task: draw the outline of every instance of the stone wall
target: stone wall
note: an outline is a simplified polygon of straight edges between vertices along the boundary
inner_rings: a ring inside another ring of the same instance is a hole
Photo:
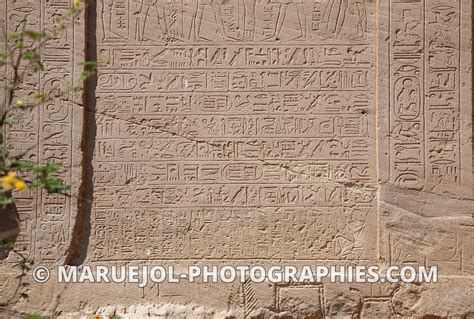
[[[431,284],[338,284],[326,282],[310,285],[239,284],[157,284],[141,289],[132,285],[33,283],[30,274],[18,277],[17,256],[12,255],[0,264],[0,303],[6,309],[20,311],[40,310],[50,314],[69,316],[98,313],[142,317],[327,318],[469,318],[474,315],[473,297],[474,255],[472,188],[472,135],[471,2],[467,0],[300,0],[289,1],[219,0],[103,0],[89,4],[82,22],[42,51],[46,70],[25,84],[24,94],[59,83],[74,85],[80,71],[79,62],[85,58],[101,62],[98,75],[86,84],[85,93],[36,110],[10,132],[17,152],[36,145],[29,158],[38,162],[58,161],[65,166],[64,178],[74,185],[71,198],[24,191],[16,201],[23,227],[17,243],[20,253],[36,265],[173,265],[183,270],[189,265],[390,265],[439,266],[440,282]],[[68,10],[70,0],[1,0],[1,12],[9,31],[23,18],[34,30],[49,30],[54,16]]]

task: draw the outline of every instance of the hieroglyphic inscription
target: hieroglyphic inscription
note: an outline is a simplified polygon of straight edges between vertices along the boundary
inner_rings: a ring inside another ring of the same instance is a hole
[[[84,206],[73,237],[70,233],[76,202],[68,198],[23,192],[17,198],[24,229],[14,248],[37,265],[60,264],[70,237],[86,239],[75,247],[86,259],[72,257],[73,263],[110,265],[129,264],[171,264],[181,273],[189,264],[320,265],[438,266],[437,285],[385,283],[289,283],[273,285],[266,283],[161,283],[142,288],[126,283],[116,286],[88,283],[64,286],[32,284],[30,276],[16,276],[0,264],[0,296],[18,294],[17,302],[3,303],[21,311],[54,309],[54,315],[67,315],[66,311],[121,311],[138,314],[137,295],[149,314],[164,311],[171,317],[178,303],[199,305],[199,313],[209,306],[243,311],[244,317],[272,315],[263,308],[293,317],[345,317],[378,318],[383,314],[412,317],[468,316],[473,265],[472,170],[472,125],[471,0],[91,0],[88,17],[97,17],[97,23],[89,22],[89,55],[95,49],[101,63],[96,85],[86,92],[89,118],[81,133],[82,109],[65,101],[44,105],[22,119],[10,132],[16,153],[34,147],[27,157],[35,163],[60,162],[66,167],[65,178],[77,186],[80,174],[74,173],[74,168],[84,169],[83,192],[93,191],[92,213]],[[29,75],[22,91],[23,96],[58,85],[74,85],[75,61],[82,53],[82,30],[69,32],[51,43],[41,52],[46,69],[38,75]],[[0,0],[11,33],[19,29],[23,20],[34,30],[51,30],[53,18],[67,11],[71,0]],[[88,156],[83,157],[77,152],[80,133]],[[101,296],[89,293],[98,287],[103,290]],[[154,305],[172,303],[161,310]],[[93,168],[93,187],[88,183]]]
[[[427,174],[438,183],[461,183],[461,148],[460,109],[461,75],[460,71],[461,33],[461,0],[452,1],[426,2],[425,7],[425,23],[426,33],[425,45],[427,54],[425,58],[425,85],[427,98],[426,103],[425,115],[427,127],[426,137],[427,147]]]
[[[472,136],[470,121],[472,106],[471,64],[470,47],[471,1],[457,0],[392,0],[385,6],[389,13],[388,32],[389,73],[387,79],[388,87],[378,90],[388,97],[388,110],[384,109],[389,127],[387,131],[389,147],[383,151],[389,163],[390,177],[384,179],[390,186],[381,188],[379,200],[380,236],[383,257],[393,264],[437,265],[440,274],[464,275],[469,273],[470,255],[464,253],[470,242],[470,236],[464,231],[472,227],[472,153],[469,140]],[[405,207],[403,196],[410,194],[417,204]],[[440,217],[439,224],[424,225],[429,220],[428,216]],[[413,236],[413,231],[408,225],[416,225],[421,242]],[[465,200],[463,204],[455,201],[460,199]],[[394,217],[398,215],[407,214],[402,217]],[[427,233],[422,234],[424,227]]]
[[[172,41],[177,43],[202,42],[208,41],[212,43],[232,41],[278,41],[299,40],[304,41],[334,39],[359,40],[367,38],[368,26],[368,14],[365,0],[271,0],[267,1],[245,0],[226,1],[222,0],[178,0],[174,1],[156,0],[104,0],[102,5],[98,8],[98,24],[103,42],[149,42],[162,43],[166,41]]]
[[[375,234],[375,175],[374,128],[375,56],[372,32],[374,5],[364,0],[228,1],[159,1],[105,0],[98,8],[98,55],[102,65],[97,82],[97,136],[94,159],[94,199],[91,259],[96,260],[134,259],[147,258],[211,258],[364,259],[375,258],[375,242],[367,239]]]
[[[22,116],[19,122],[9,130],[9,140],[14,153],[19,154],[26,153],[26,158],[36,164],[61,163],[65,169],[62,175],[66,183],[73,184],[73,194],[76,194],[79,179],[73,179],[73,169],[82,161],[77,149],[80,144],[80,133],[77,137],[77,128],[82,128],[82,108],[73,106],[73,102],[76,97],[74,93],[65,94],[75,86],[74,78],[78,75],[74,67],[80,62],[75,60],[82,55],[76,44],[82,40],[82,36],[77,36],[76,26],[72,22],[70,27],[66,28],[62,34],[50,40],[41,49],[41,56],[44,69],[39,73],[27,73],[24,82],[17,93],[18,98],[28,99],[33,97],[35,93],[51,91],[60,87],[65,93],[60,98],[45,103]],[[16,204],[22,220],[22,230],[15,247],[18,251],[40,263],[56,263],[62,260],[69,244],[70,233],[75,213],[76,200],[62,195],[53,195],[41,190],[25,190],[17,196]],[[72,4],[71,0],[17,1],[9,0],[5,2],[6,8],[7,33],[19,32],[24,29],[51,34],[57,26],[57,17],[68,15]]]
[[[390,7],[390,146],[391,158],[390,162],[391,182],[400,187],[420,190],[429,182],[439,184],[461,184],[460,121],[460,56],[461,0],[451,1],[438,1],[416,0],[410,1],[392,0]]]

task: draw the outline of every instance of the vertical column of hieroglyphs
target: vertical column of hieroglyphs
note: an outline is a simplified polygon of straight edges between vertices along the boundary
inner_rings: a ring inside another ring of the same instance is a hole
[[[26,153],[28,159],[34,163],[43,164],[55,162],[63,164],[64,170],[62,174],[66,183],[73,184],[74,195],[81,179],[71,177],[75,170],[80,170],[81,157],[79,153],[83,108],[73,106],[74,93],[64,94],[60,98],[43,104],[24,115],[18,123],[9,131],[10,141],[16,153]],[[37,262],[52,263],[62,260],[67,249],[75,211],[76,201],[63,195],[52,195],[45,192],[28,190],[20,193],[16,202],[22,222],[21,232],[16,248]],[[73,88],[76,71],[74,66],[80,62],[74,60],[83,54],[74,43],[81,41],[74,36],[80,33],[72,23],[63,34],[47,42],[40,52],[44,68],[40,73],[27,73],[23,84],[18,92],[18,97],[31,99],[36,92],[45,92],[55,90],[60,86],[65,93]],[[51,33],[59,16],[68,16],[72,1],[68,0],[40,1],[16,0],[7,0],[6,5],[6,18],[9,33],[17,32],[23,29]]]
[[[471,65],[471,2],[461,0],[439,0],[435,1],[421,0],[391,0],[390,5],[385,7],[389,12],[389,74],[385,77],[390,86],[387,95],[382,86],[381,94],[389,97],[388,103],[380,105],[380,112],[388,112],[389,131],[388,138],[390,146],[388,152],[390,171],[390,183],[405,190],[382,186],[380,206],[381,236],[381,255],[392,263],[416,263],[422,265],[436,265],[442,275],[472,274],[472,254],[468,253],[472,237],[472,190],[471,145],[472,127],[470,118],[472,106]],[[419,241],[413,238],[412,225],[416,225]]]
[[[375,60],[373,32],[374,3],[367,1],[302,0],[298,1],[202,1],[172,0],[161,1],[105,0],[98,5],[98,57],[101,63],[97,88],[97,136],[94,160],[94,205],[92,217],[92,259],[97,260],[160,258],[189,259],[205,258],[366,259],[375,257],[375,146],[374,122]]]
[[[425,178],[425,147],[424,92],[424,15],[423,0],[407,1],[391,0],[390,9],[390,57],[389,70],[391,106],[389,115],[391,136],[390,141],[390,174],[392,183],[402,187],[421,189]]]
[[[462,48],[460,44],[462,31],[461,0],[453,1],[427,1],[425,5],[425,91],[426,101],[425,107],[426,129],[426,166],[427,178],[432,179],[436,182],[448,184],[461,183],[461,136],[462,132],[460,123],[461,119],[460,109],[461,79],[460,61]],[[466,108],[472,108],[472,105],[465,105]]]
[[[390,162],[391,182],[400,187],[420,190],[427,185],[453,185],[461,183],[461,116],[460,112],[461,76],[460,63],[461,51],[461,0],[449,1],[442,0],[438,1],[416,0],[411,1],[391,0],[390,12]],[[467,103],[464,108],[471,108]]]

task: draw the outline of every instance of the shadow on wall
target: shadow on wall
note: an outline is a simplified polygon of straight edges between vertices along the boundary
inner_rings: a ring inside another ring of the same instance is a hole
[[[78,208],[69,248],[65,261],[65,265],[70,265],[77,266],[82,264],[86,258],[91,230],[91,215],[93,195],[94,191],[93,184],[93,168],[92,163],[95,150],[96,126],[96,97],[97,75],[95,74],[86,79],[83,96],[84,114],[82,142],[81,150],[83,155],[82,180],[79,192]],[[91,1],[86,9],[85,16],[85,61],[97,61],[97,45],[96,34],[97,6],[96,1]]]
[[[9,245],[14,243],[20,231],[20,220],[18,212],[16,205],[8,205],[10,206],[0,208],[0,244],[2,244],[0,247],[0,260],[6,259],[10,250],[8,248]]]

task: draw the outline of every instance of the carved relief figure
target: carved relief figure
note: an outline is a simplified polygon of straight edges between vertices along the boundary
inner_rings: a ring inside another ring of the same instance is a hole
[[[144,35],[148,18],[148,14],[151,9],[154,9],[161,29],[164,36],[168,36],[168,25],[166,19],[165,6],[168,1],[162,0],[140,0],[139,4],[136,8],[134,13],[137,17],[137,39],[140,41],[145,41],[147,40]]]
[[[300,39],[306,39],[306,17],[304,11],[304,0],[268,0],[268,3],[274,4],[278,4],[279,7],[276,24],[273,35],[266,40],[279,40],[282,28],[286,19],[287,12],[290,5],[293,4],[296,6],[299,22],[301,30],[301,34]]]
[[[419,116],[420,110],[420,88],[416,78],[407,77],[401,79],[397,82],[395,86],[397,94],[396,97],[396,105],[395,114],[400,118],[406,120],[411,120],[415,119]]]
[[[458,17],[455,10],[453,6],[447,5],[439,5],[433,8],[434,17],[433,21],[428,22],[431,25],[435,25],[437,31],[434,35],[439,38],[443,38],[452,28],[452,24],[456,21]]]
[[[350,255],[354,253],[359,253],[363,250],[364,246],[364,242],[363,238],[366,225],[367,212],[359,209],[355,209],[351,214],[349,223],[344,225],[342,229],[339,229],[335,237],[334,242],[335,254],[338,256],[346,256]]]
[[[114,0],[104,0],[102,4],[101,17],[103,33],[103,39],[109,39],[120,38],[120,36],[116,34],[112,31],[112,16],[113,12]]]
[[[366,11],[365,0],[329,0],[322,17],[321,30],[323,34],[329,37],[340,37],[342,29],[347,29],[348,35],[351,39],[363,38],[367,31],[367,15]]]
[[[416,21],[412,22],[407,22],[403,24],[403,26],[396,30],[395,34],[397,40],[395,43],[396,47],[409,49],[412,47],[416,47],[420,45],[421,37],[420,23]]]
[[[243,5],[245,10],[244,25],[244,35],[243,40],[252,40],[254,39],[254,35],[256,23],[256,0],[242,0]]]
[[[190,37],[192,39],[195,41],[201,41],[201,36],[200,34],[203,15],[206,8],[212,8],[219,33],[224,37],[227,37],[221,11],[221,5],[225,4],[228,0],[196,0],[194,4],[194,12],[192,18]]]

